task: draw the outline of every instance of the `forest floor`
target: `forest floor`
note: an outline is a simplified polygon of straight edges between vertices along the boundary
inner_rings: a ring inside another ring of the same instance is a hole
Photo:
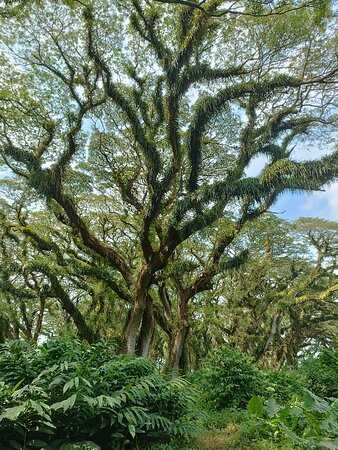
[[[234,424],[229,424],[226,428],[219,430],[214,430],[205,433],[197,439],[197,444],[200,449],[211,450],[217,450],[232,449],[234,444],[238,439],[238,427]],[[245,449],[248,450],[254,450],[252,449]]]
[[[204,431],[201,435],[197,437],[195,442],[193,446],[187,448],[187,450],[256,450],[256,447],[252,446],[240,446],[240,433],[239,426],[235,424],[230,424],[225,428],[217,430]]]
[[[204,430],[199,436],[194,439],[194,442],[182,447],[178,446],[174,446],[173,450],[292,450],[295,448],[289,444],[282,445],[284,444],[277,445],[269,441],[263,439],[251,444],[247,441],[244,443],[241,436],[240,424],[230,423],[225,427],[220,429]],[[172,450],[171,447],[165,447],[165,450]]]

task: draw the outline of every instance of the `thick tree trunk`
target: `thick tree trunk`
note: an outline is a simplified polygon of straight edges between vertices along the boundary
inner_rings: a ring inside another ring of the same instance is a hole
[[[147,303],[146,307],[144,311],[138,347],[140,348],[138,352],[140,356],[144,357],[148,357],[151,351],[151,347],[153,340],[155,328],[155,321],[152,300],[149,296],[147,299]]]
[[[172,344],[172,348],[170,349],[169,364],[170,369],[176,372],[182,370],[184,367],[184,353],[186,346],[187,339],[189,332],[189,326],[186,324],[181,326],[174,337]]]
[[[135,355],[136,353],[138,338],[140,333],[143,320],[144,313],[146,309],[148,297],[148,289],[151,283],[151,276],[152,274],[149,266],[146,263],[142,268],[138,277],[135,288],[134,304],[133,308],[130,313],[129,322],[126,328],[125,336],[126,338],[126,347],[127,353],[131,355]]]
[[[183,354],[186,344],[187,338],[189,333],[188,312],[188,305],[189,299],[186,295],[186,291],[181,291],[180,295],[179,314],[179,318],[180,324],[178,329],[170,344],[169,367],[174,371],[178,371],[183,369]]]
[[[0,316],[0,343],[2,343],[7,339],[10,337],[10,325],[8,319]]]
[[[78,332],[80,338],[85,340],[90,343],[96,342],[97,337],[91,328],[87,324],[84,318],[76,306],[70,301],[70,302],[60,299],[61,304],[63,309],[67,312],[73,321],[76,328]]]
[[[141,327],[145,308],[145,303],[135,302],[134,306],[130,314],[129,322],[126,329],[126,339],[127,353],[131,355],[136,355],[136,347],[137,341]]]
[[[256,352],[256,359],[257,361],[262,360],[265,358],[266,354],[268,354],[274,351],[275,343],[276,340],[279,336],[279,330],[281,318],[281,315],[282,314],[278,313],[273,316],[268,336],[266,336],[265,343],[263,341],[261,348],[259,348]]]

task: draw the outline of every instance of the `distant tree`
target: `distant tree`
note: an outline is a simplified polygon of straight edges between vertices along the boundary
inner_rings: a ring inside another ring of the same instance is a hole
[[[71,237],[70,246],[81,250],[97,270],[110,275],[112,289],[128,310],[124,331],[127,353],[149,355],[157,324],[170,336],[170,366],[180,368],[189,329],[190,307],[196,296],[211,289],[215,278],[221,270],[239,265],[245,260],[246,248],[234,254],[230,250],[246,224],[265,213],[284,190],[317,190],[334,179],[338,172],[338,152],[329,145],[335,122],[333,101],[337,70],[335,56],[330,1],[245,1],[207,0],[202,4],[186,1],[153,1],[67,0],[56,2],[47,0],[34,3],[22,2],[21,7],[4,16],[1,26],[0,150],[2,161],[25,186],[17,191],[38,195],[37,208],[45,208],[40,200],[45,200],[55,232],[45,242],[49,249],[41,249],[48,267],[48,254],[58,255],[58,239]],[[321,143],[326,154],[313,151],[310,160],[299,160],[294,153],[300,148],[317,148]],[[266,159],[265,168],[256,176],[247,175],[253,160],[262,154]],[[188,253],[187,249],[204,238],[203,255]],[[178,265],[187,259],[195,265],[188,278]],[[178,306],[176,318],[169,315],[168,301]],[[25,225],[32,226],[37,246],[40,235],[35,223]],[[161,295],[160,290],[172,293],[173,300]]]
[[[192,359],[199,359],[211,349],[224,343],[229,343],[248,353],[265,365],[278,368],[284,365],[295,365],[299,356],[323,347],[334,346],[336,342],[338,317],[338,278],[337,273],[338,223],[320,219],[302,218],[292,224],[272,216],[267,216],[258,220],[244,231],[241,236],[242,240],[249,241],[249,257],[245,265],[236,271],[218,277],[218,281],[214,291],[209,293],[194,306],[199,320],[193,323]]]

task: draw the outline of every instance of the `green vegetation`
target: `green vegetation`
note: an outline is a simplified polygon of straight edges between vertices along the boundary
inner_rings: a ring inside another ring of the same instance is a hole
[[[317,358],[310,358],[303,363],[302,370],[305,374],[309,382],[309,389],[321,396],[328,397],[338,397],[338,383],[333,380],[338,380],[338,349],[337,346],[335,350],[324,349]]]
[[[302,375],[303,367],[297,371],[270,373],[258,368],[247,356],[229,347],[220,348],[210,354],[203,369],[194,374],[194,382],[160,373],[149,359],[114,354],[116,348],[112,342],[102,342],[92,345],[76,341],[48,341],[39,347],[22,342],[14,341],[0,346],[0,449],[38,449],[51,450],[133,448],[157,450],[194,449],[256,449],[338,449],[338,399],[324,399],[307,389],[314,381]],[[311,361],[318,363],[324,358],[334,357],[336,350],[324,352]],[[327,384],[323,381],[319,389],[329,389],[336,380],[327,375]]]
[[[1,425],[0,442],[1,448],[28,448],[65,449],[72,448],[71,443],[90,440],[105,448],[123,448],[130,442],[136,444],[176,436],[187,436],[192,425],[188,421],[188,413],[193,410],[194,392],[187,382],[179,378],[172,379],[160,374],[149,359],[112,355],[111,344],[84,345],[76,342],[69,343],[54,341],[37,348],[15,342],[1,346],[0,373],[0,420]]]
[[[311,212],[322,217],[282,218],[278,200],[334,188],[338,175],[337,122],[337,37],[335,33],[335,0],[0,0],[0,450],[115,450],[204,450],[336,449],[337,445],[338,352],[338,223],[321,210]]]
[[[261,393],[264,389],[264,385],[261,373],[255,366],[250,357],[240,352],[225,346],[224,346],[210,353],[203,369],[200,373],[200,383],[206,393],[206,397],[218,411],[228,407],[245,407],[247,403],[253,395]]]

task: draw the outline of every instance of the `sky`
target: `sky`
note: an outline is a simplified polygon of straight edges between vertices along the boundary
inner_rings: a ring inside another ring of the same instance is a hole
[[[275,204],[269,209],[273,212],[276,213],[282,218],[290,220],[294,220],[300,217],[317,217],[329,220],[334,220],[338,221],[338,181],[335,182],[323,187],[321,191],[313,192],[287,192],[281,195]],[[246,172],[248,176],[256,176],[262,169],[267,161],[262,157],[258,157],[252,163]]]
[[[274,212],[279,213],[280,217],[283,218],[293,220],[299,217],[318,217],[330,220],[334,220],[338,221],[338,183],[337,182],[326,187],[325,191],[310,193],[286,193],[280,197],[280,198],[271,209]]]

